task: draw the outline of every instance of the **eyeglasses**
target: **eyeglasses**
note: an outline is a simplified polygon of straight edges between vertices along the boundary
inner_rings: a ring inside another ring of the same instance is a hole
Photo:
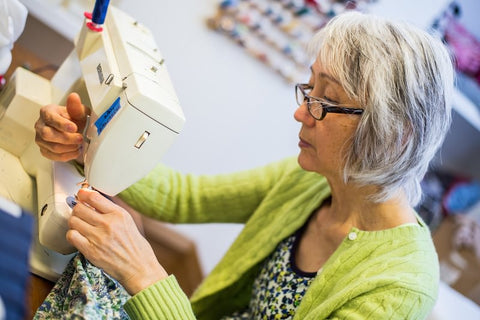
[[[296,101],[299,106],[306,102],[308,110],[310,114],[314,119],[319,120],[323,120],[327,113],[335,113],[350,114],[361,115],[364,111],[364,109],[357,108],[343,107],[340,106],[321,98],[315,97],[310,96],[309,94],[312,90],[311,86],[307,84],[295,84]]]

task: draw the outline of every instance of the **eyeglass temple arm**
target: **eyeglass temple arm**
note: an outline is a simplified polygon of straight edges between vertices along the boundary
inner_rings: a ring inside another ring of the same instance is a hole
[[[336,107],[332,106],[330,107],[326,107],[322,108],[327,112],[332,113],[337,113],[356,114],[363,114],[363,109],[356,108],[340,107]]]

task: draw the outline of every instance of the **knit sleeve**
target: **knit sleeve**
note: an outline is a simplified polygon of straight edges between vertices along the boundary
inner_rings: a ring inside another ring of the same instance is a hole
[[[181,289],[175,277],[172,275],[141,291],[128,300],[124,306],[124,309],[132,320],[138,319],[143,320],[156,319],[154,320],[169,319],[177,319],[188,320],[195,319],[190,303],[187,297]]]
[[[155,219],[173,223],[197,223],[220,222],[243,223],[248,219],[268,193],[282,177],[287,174],[292,167],[298,166],[293,157],[285,160],[254,169],[231,174],[211,175],[204,175],[182,174],[161,165],[156,168],[144,178],[124,191],[119,195],[122,199],[135,209],[140,212]]]
[[[367,293],[348,301],[345,305],[335,311],[328,319],[333,320],[347,319],[352,320],[362,320],[367,319],[376,320],[385,319],[412,320],[425,319],[429,314],[435,303],[435,299],[428,295],[404,288],[387,288],[375,290],[371,293]]]

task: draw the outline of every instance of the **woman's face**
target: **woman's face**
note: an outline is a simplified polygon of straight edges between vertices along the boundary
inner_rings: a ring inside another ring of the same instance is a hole
[[[360,116],[356,115],[332,113],[327,113],[324,119],[320,121],[314,119],[309,112],[305,102],[295,110],[294,118],[302,124],[299,135],[300,143],[299,141],[300,153],[298,159],[300,165],[304,170],[317,172],[328,177],[337,177],[342,172],[344,164],[344,148],[348,150],[350,141],[358,124]],[[311,68],[311,76],[308,84],[313,88],[309,96],[322,98],[341,106],[358,107],[358,103],[350,99],[338,81],[326,72],[326,70],[317,59]]]

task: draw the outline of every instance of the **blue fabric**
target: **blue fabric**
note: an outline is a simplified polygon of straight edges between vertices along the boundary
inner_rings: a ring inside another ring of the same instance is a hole
[[[445,201],[445,206],[448,211],[452,213],[456,213],[464,211],[468,209],[479,201],[480,201],[480,183],[475,181],[473,182],[461,183],[454,187],[453,189],[447,197]]]
[[[33,216],[23,211],[20,217],[16,217],[5,211],[7,209],[0,207],[0,296],[5,306],[7,320],[25,319],[26,303],[26,292],[29,276],[29,251],[31,243],[33,230]]]

